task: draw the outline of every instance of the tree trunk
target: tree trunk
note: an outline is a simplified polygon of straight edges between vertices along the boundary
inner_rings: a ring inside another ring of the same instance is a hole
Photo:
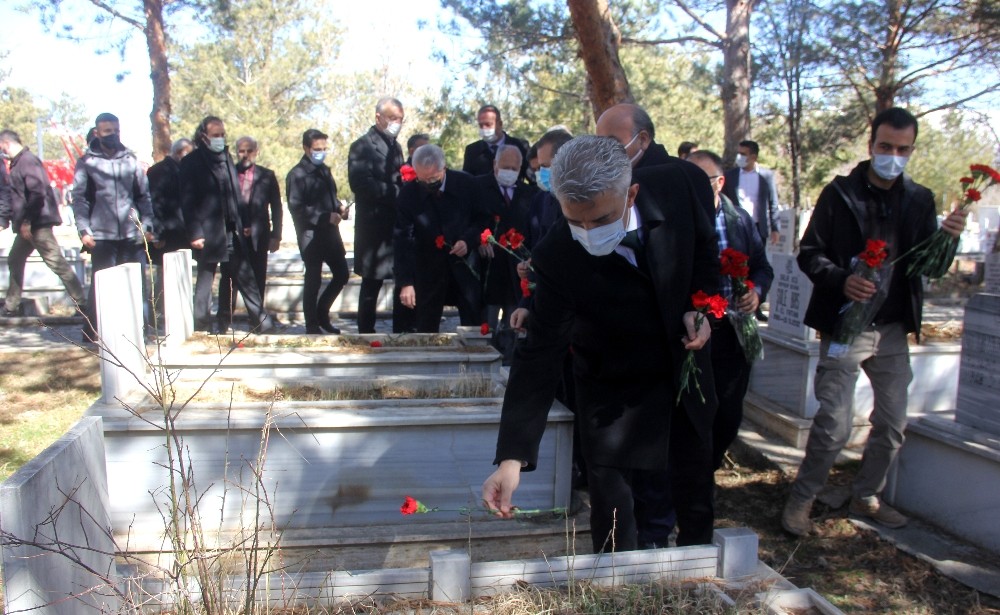
[[[896,79],[896,74],[901,36],[903,29],[901,4],[900,0],[887,0],[886,5],[888,20],[885,42],[882,48],[881,64],[878,82],[875,88],[876,104],[875,114],[894,106],[895,95],[898,85]]]
[[[602,112],[613,105],[624,102],[634,102],[631,94],[626,75],[619,59],[620,33],[610,15],[607,0],[566,0],[580,47],[580,56],[584,62],[588,77],[588,90],[595,117],[599,117]]]
[[[170,101],[170,82],[163,17],[163,0],[143,0],[146,25],[144,29],[150,62],[150,73],[153,90],[153,105],[150,115],[154,160],[159,161],[169,154],[171,146],[170,119],[171,108]]]
[[[750,54],[749,31],[753,0],[726,0],[727,8],[727,21],[726,34],[723,44],[724,63],[721,96],[724,107],[724,134],[725,142],[723,156],[725,166],[733,166],[739,141],[747,139],[750,135]]]

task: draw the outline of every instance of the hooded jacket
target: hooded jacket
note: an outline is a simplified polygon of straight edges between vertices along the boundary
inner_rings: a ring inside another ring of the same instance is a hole
[[[90,147],[77,162],[74,177],[74,187],[72,193],[72,206],[80,236],[89,235],[96,240],[139,240],[144,232],[151,232],[156,236],[158,229],[153,213],[146,176],[134,154],[124,147],[106,155],[100,147]],[[142,232],[136,225],[141,222]]]

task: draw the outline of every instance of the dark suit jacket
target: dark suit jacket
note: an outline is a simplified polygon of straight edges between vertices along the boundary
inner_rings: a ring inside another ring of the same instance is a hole
[[[771,231],[779,229],[777,217],[778,208],[776,188],[773,171],[757,166],[759,178],[758,198],[754,206],[753,218],[757,226],[763,242],[768,243]],[[740,168],[735,168],[725,172],[725,183],[723,187],[723,192],[736,206],[740,207],[740,201],[738,197],[740,173]]]
[[[476,176],[492,173],[495,154],[491,152],[490,145],[483,140],[479,140],[468,145],[465,149],[462,170],[471,175]],[[527,154],[529,147],[526,141],[505,133],[504,145],[513,145],[519,149],[522,155],[522,165],[520,178],[524,178],[524,172],[527,167]]]
[[[515,185],[511,202],[507,203],[493,172],[474,178],[479,187],[484,208],[490,213],[492,220],[488,225],[497,239],[512,228],[527,236],[529,205],[538,189],[522,181]],[[518,276],[516,270],[517,260],[502,249],[494,246],[494,257],[488,267],[480,267],[485,292],[484,299],[487,304],[500,305],[516,304],[521,296]]]
[[[269,248],[269,243],[272,238],[280,239],[282,235],[282,220],[283,216],[279,183],[273,171],[260,165],[254,165],[254,175],[251,187],[250,200],[247,204],[251,225],[251,239],[253,250],[267,252]]]
[[[695,198],[705,210],[710,219],[714,219],[715,211],[715,197],[711,184],[703,170],[695,164],[671,155],[666,150],[662,145],[653,141],[635,166],[634,171],[670,164],[677,166],[694,186]]]
[[[235,167],[227,150],[218,154],[211,152],[204,146],[200,146],[183,158],[180,165],[181,204],[189,241],[205,238],[204,249],[195,251],[195,259],[200,262],[209,263],[228,262],[229,233],[250,226],[246,208],[240,207]],[[242,239],[242,233],[238,232],[235,236]]]
[[[393,258],[392,253],[393,231],[396,214],[396,200],[402,183],[400,171],[404,159],[400,145],[396,141],[384,135],[372,126],[367,133],[351,144],[348,159],[348,181],[355,198],[355,226],[354,271],[364,278],[387,279],[393,277]]]
[[[300,252],[304,257],[311,242],[315,239],[332,245],[332,249],[343,253],[343,244],[339,231],[339,225],[330,225],[330,214],[335,212],[342,213],[343,209],[337,199],[337,187],[329,167],[325,164],[317,165],[305,154],[286,176],[286,193],[289,211],[295,227]]]
[[[154,215],[160,223],[160,239],[166,242],[163,251],[171,251],[189,247],[189,243],[181,203],[180,174],[180,163],[172,157],[168,156],[159,162],[149,167],[147,174],[149,189]]]
[[[471,254],[475,253],[480,241],[480,233],[491,224],[492,217],[483,205],[478,186],[472,177],[460,171],[446,170],[444,191],[430,194],[417,182],[408,182],[401,189],[398,201],[393,246],[395,283],[397,288],[412,285],[421,277],[448,275],[451,267],[457,266],[465,269],[457,257],[448,255],[449,248],[436,248],[435,239],[442,235],[450,246],[461,240],[465,241]]]
[[[571,344],[576,385],[578,419],[584,454],[588,462],[612,466],[663,470],[666,466],[670,424],[685,350],[681,342],[684,312],[691,310],[691,295],[699,289],[711,294],[716,291],[719,271],[718,248],[713,224],[697,201],[692,181],[677,164],[638,170],[633,178],[641,185],[636,203],[646,237],[644,251],[651,275],[644,274],[615,252],[603,257],[590,256],[572,237],[564,219],[556,224],[533,251],[533,265],[538,275],[526,342],[516,350],[505,395],[495,463],[508,458],[528,461],[528,471],[535,467],[539,443],[561,373],[563,355]],[[703,405],[696,396],[688,395],[682,401],[704,441],[709,442],[715,402],[708,346],[697,353],[703,372],[698,378],[707,403]]]
[[[0,222],[10,224],[15,236],[24,222],[30,222],[32,229],[55,226],[61,224],[61,216],[57,199],[51,186],[49,177],[40,159],[27,148],[23,148],[11,161],[9,180],[6,176],[0,180],[7,189],[8,202],[5,209],[0,201]],[[2,160],[0,166],[5,166]]]

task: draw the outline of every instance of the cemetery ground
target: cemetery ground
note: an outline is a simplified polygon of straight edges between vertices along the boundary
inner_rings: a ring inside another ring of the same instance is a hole
[[[779,517],[791,478],[750,447],[737,446],[726,466],[717,473],[717,527],[749,527],[760,536],[760,559],[800,587],[811,587],[847,613],[949,613],[1000,615],[1000,599],[979,593],[941,574],[926,563],[899,550],[873,532],[861,529],[846,518],[846,507],[833,510],[819,503],[814,511],[820,533],[803,540],[793,539],[781,531]],[[4,479],[62,434],[100,394],[98,358],[85,350],[63,347],[56,351],[0,351],[0,479]],[[688,590],[672,590],[666,595],[649,587],[614,592],[584,587],[557,595],[548,590],[530,590],[478,605],[475,612],[522,614],[541,612],[574,613],[711,612]],[[385,613],[469,613],[469,608],[411,601],[376,609],[371,604],[360,603],[344,612]],[[849,464],[837,467],[830,483],[848,485],[857,466]],[[755,608],[744,612],[763,612]]]

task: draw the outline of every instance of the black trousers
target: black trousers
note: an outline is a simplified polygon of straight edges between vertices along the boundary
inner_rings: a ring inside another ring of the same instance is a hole
[[[384,283],[383,279],[373,278],[362,278],[360,289],[357,319],[359,333],[374,333],[378,300],[378,296]],[[393,333],[403,333],[415,331],[415,321],[416,313],[414,309],[405,307],[400,300],[399,293],[400,289],[396,287],[393,292],[393,306],[392,311]]]
[[[267,326],[269,319],[265,310],[253,267],[245,251],[242,238],[234,233],[230,233],[228,239],[228,261],[221,263],[198,261],[194,303],[194,317],[196,329],[206,330],[210,327],[211,317],[212,289],[217,268],[221,264],[222,274],[234,280],[250,316],[251,327],[256,328],[261,325]],[[220,302],[220,312],[225,313],[222,306],[224,302]],[[231,299],[224,305],[231,306]]]
[[[233,278],[224,271],[220,275],[217,318],[219,322],[229,324],[232,319],[232,314],[236,306],[236,294],[233,290]],[[245,249],[253,270],[262,304],[266,302],[266,280],[268,253],[266,242],[263,250],[256,250],[247,244]]]
[[[675,522],[678,528],[677,546],[711,544],[714,524],[714,471],[711,442],[701,437],[683,406],[673,406],[668,456],[668,468],[664,471],[636,471],[632,481],[638,546],[665,546]]]
[[[416,297],[416,331],[423,333],[438,333],[444,306],[452,301],[458,307],[461,326],[477,326],[483,323],[483,311],[480,282],[462,260],[456,257],[449,257],[447,268],[435,268],[432,272],[418,267],[415,289]]]
[[[348,280],[349,272],[343,245],[338,232],[334,229],[320,228],[309,238],[299,238],[300,251],[305,268],[303,288],[303,312],[307,331],[314,332],[319,328],[319,324],[329,322],[330,318],[329,313],[333,304]],[[322,268],[325,263],[332,273],[332,279],[321,294],[320,289],[322,282]]]
[[[743,416],[743,402],[748,388],[751,366],[746,359],[734,328],[728,319],[724,319],[712,330],[711,347],[711,359],[715,382],[715,389],[718,399],[718,409],[713,425],[713,468],[717,469],[721,466],[726,451],[736,438]]]

